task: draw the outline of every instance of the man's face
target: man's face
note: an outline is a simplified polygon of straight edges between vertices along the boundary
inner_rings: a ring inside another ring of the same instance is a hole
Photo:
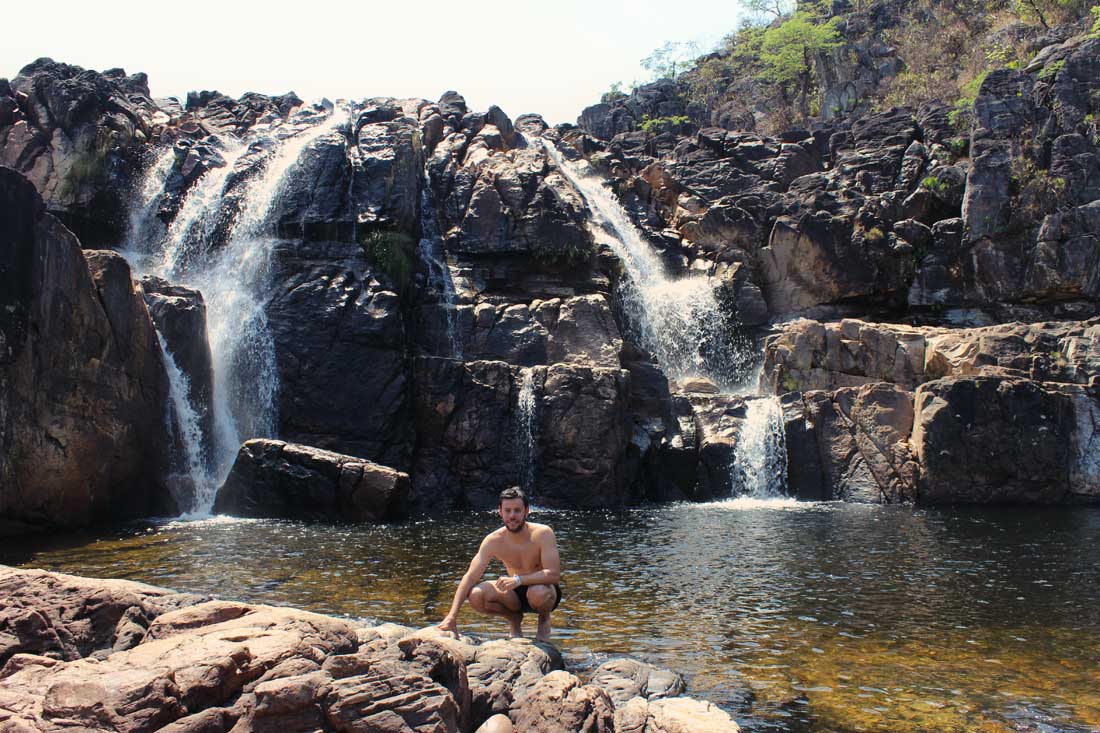
[[[506,499],[502,501],[499,507],[499,512],[506,528],[511,532],[519,532],[524,528],[528,510],[521,499]]]

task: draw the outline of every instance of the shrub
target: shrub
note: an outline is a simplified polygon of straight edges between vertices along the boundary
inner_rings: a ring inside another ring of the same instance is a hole
[[[1039,72],[1038,79],[1044,81],[1053,81],[1057,75],[1065,66],[1065,60],[1059,60],[1048,64]]]
[[[876,226],[866,230],[865,229],[863,238],[865,242],[876,244],[880,243],[884,240],[886,236],[883,230],[880,227]]]
[[[369,262],[387,275],[399,294],[405,293],[414,268],[411,253],[413,238],[403,231],[383,229],[385,230],[371,230],[362,237],[361,245]]]
[[[937,194],[945,194],[948,188],[948,184],[934,176],[928,176],[921,181],[919,186]]]
[[[674,131],[676,128],[689,123],[689,117],[682,115],[659,117],[654,118],[648,115],[644,115],[639,128],[648,135],[656,134],[666,131]]]

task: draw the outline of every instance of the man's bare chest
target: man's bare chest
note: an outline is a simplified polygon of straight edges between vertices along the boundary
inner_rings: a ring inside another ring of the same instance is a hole
[[[511,570],[522,573],[541,569],[541,552],[539,546],[533,543],[529,543],[525,545],[512,545],[502,542],[494,550],[495,557]]]

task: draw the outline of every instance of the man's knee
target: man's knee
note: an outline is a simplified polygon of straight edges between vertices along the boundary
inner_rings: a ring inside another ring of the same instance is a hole
[[[469,601],[472,607],[478,611],[484,611],[487,597],[487,591],[479,585],[470,590]]]
[[[536,585],[530,587],[527,592],[528,604],[536,611],[542,613],[550,612],[553,608],[556,600],[556,591],[552,586],[546,585]]]

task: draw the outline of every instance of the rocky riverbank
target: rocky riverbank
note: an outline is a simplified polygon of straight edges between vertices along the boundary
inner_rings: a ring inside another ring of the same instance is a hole
[[[101,580],[0,566],[0,725],[6,732],[29,733],[66,727],[130,733],[246,733],[250,731],[336,731],[342,733],[452,733],[474,731],[493,715],[507,714],[517,730],[546,733],[735,733],[739,729],[728,714],[708,703],[685,696],[682,676],[629,658],[609,659],[584,680],[564,669],[562,656],[553,646],[525,640],[450,639],[429,628],[417,630],[392,624],[371,625],[292,609],[225,601],[119,580]]]

